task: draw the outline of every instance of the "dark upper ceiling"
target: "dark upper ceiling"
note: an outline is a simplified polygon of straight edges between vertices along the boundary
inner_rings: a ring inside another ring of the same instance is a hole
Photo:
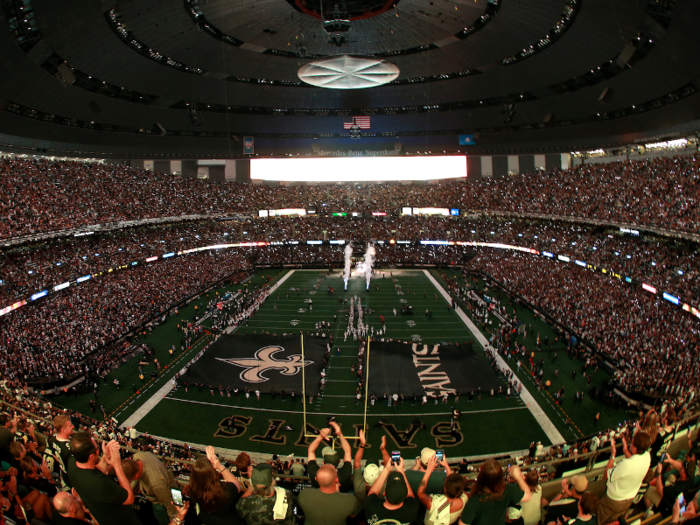
[[[283,0],[4,0],[0,32],[2,74],[0,81],[0,145],[122,156],[240,156],[240,135],[255,135],[257,151],[280,153],[296,151],[310,152],[312,143],[371,148],[401,141],[408,150],[437,149],[456,150],[459,133],[478,133],[474,152],[563,151],[620,145],[650,137],[693,132],[700,128],[700,65],[696,57],[700,4],[697,0],[406,0],[390,3],[380,0]],[[338,91],[305,86],[295,72],[315,57],[336,54],[374,55],[395,63],[402,73],[393,84],[366,90]],[[351,29],[342,48],[329,43],[318,13],[332,19],[334,5],[352,12]],[[354,142],[343,128],[343,115],[372,115],[371,128]],[[508,104],[515,114],[508,123]],[[168,134],[160,137],[157,122]]]

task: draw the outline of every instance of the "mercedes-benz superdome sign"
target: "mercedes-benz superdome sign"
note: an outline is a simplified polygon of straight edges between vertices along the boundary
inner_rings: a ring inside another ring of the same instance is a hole
[[[358,89],[369,88],[384,85],[396,79],[400,72],[398,67],[392,63],[378,58],[366,58],[344,55],[316,60],[301,67],[298,72],[298,77],[303,81],[311,85],[331,89]]]

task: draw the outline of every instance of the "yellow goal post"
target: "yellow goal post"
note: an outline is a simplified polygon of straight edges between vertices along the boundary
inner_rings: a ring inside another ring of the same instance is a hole
[[[363,409],[363,428],[367,429],[367,414],[368,392],[369,365],[370,349],[370,344],[371,340],[368,336],[366,349],[365,368],[365,388]],[[315,438],[319,436],[313,434],[309,434],[306,432],[307,426],[307,397],[305,375],[305,366],[302,367],[302,389],[303,411],[304,438]],[[304,337],[303,332],[301,335],[301,341],[302,363],[305,363]],[[359,440],[359,436],[345,436],[347,440]],[[334,437],[332,443],[334,449],[336,440]]]

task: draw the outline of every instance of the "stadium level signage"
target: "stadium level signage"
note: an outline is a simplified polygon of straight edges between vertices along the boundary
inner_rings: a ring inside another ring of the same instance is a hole
[[[316,156],[327,157],[356,156],[394,156],[401,155],[402,151],[400,147],[399,149],[368,150],[320,150],[316,152]]]

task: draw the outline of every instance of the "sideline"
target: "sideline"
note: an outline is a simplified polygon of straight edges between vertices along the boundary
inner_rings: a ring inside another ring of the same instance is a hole
[[[542,428],[554,446],[566,441],[550,419],[527,389],[522,381],[518,379],[522,385],[521,398]],[[485,347],[489,345],[488,341],[464,312],[459,307],[455,311],[482,346]],[[426,269],[422,271],[448,303],[452,305],[452,298],[448,293]],[[499,366],[512,371],[500,354],[496,354],[496,359]]]
[[[172,377],[144,403],[128,418],[119,427],[134,427],[152,410],[175,388],[175,381]],[[294,270],[290,270],[285,276],[280,279],[271,287],[268,297],[294,273]],[[237,327],[231,327],[235,330]]]
[[[124,422],[120,424],[120,427],[125,427],[127,428],[134,427],[168,394],[172,391],[175,385],[175,380],[171,378],[144,403],[128,418]]]
[[[290,270],[286,275],[282,277],[273,284],[270,288],[270,295],[288,279],[291,275],[295,273],[296,270]]]
[[[245,410],[259,412],[271,411],[271,409],[243,406],[236,406],[217,403],[212,403],[204,401],[190,400],[168,396],[164,400],[201,405],[227,408],[233,410]],[[399,416],[404,417],[439,416],[452,417],[452,412],[438,413],[403,413],[399,414],[393,413],[386,413],[368,414],[369,417],[395,417]],[[494,409],[489,409],[469,411],[462,411],[462,415],[466,416],[471,414],[501,412],[520,410],[528,408],[523,406],[521,407],[514,407]],[[339,414],[336,412],[320,412],[315,415],[330,416],[363,416],[365,412],[357,413],[345,413]],[[284,413],[300,415],[302,412],[295,410],[289,410],[275,409],[274,413]],[[350,397],[354,398],[354,396],[324,396],[327,397]]]

